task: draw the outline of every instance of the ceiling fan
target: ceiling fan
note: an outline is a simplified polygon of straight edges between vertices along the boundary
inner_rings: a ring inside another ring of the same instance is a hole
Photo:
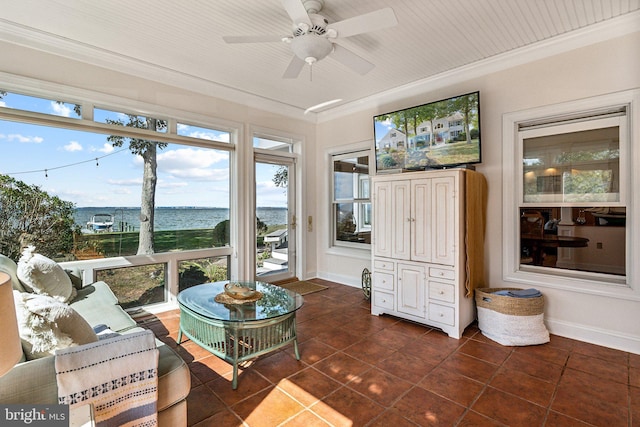
[[[362,75],[366,74],[373,69],[375,65],[342,46],[336,40],[397,25],[397,20],[395,14],[391,8],[385,8],[330,24],[326,18],[319,14],[324,5],[324,0],[282,0],[283,7],[293,22],[293,30],[290,36],[275,35],[239,36],[226,36],[222,39],[228,43],[244,43],[283,42],[289,44],[294,55],[283,75],[284,78],[297,78],[305,64],[311,65],[329,56]]]

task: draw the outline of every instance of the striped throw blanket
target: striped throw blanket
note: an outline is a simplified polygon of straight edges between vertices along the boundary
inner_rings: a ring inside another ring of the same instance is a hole
[[[56,351],[55,364],[58,392],[58,403],[73,406],[93,403],[95,418],[97,427],[118,426],[137,427],[148,427],[157,426],[157,415],[158,353],[153,333],[146,330],[108,339],[80,346],[76,346]]]

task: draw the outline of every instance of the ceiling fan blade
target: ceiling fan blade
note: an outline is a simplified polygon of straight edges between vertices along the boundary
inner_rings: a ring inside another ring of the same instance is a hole
[[[273,42],[280,42],[285,37],[277,35],[251,35],[249,36],[223,36],[223,40],[227,43],[250,43]]]
[[[294,79],[298,77],[303,68],[306,63],[301,59],[294,55],[289,65],[285,71],[282,77],[285,78],[290,78]]]
[[[398,23],[397,19],[392,8],[384,8],[379,10],[343,20],[335,23],[330,24],[327,26],[327,30],[332,29],[337,32],[337,37],[347,37],[394,26]]]
[[[311,27],[312,23],[306,10],[301,0],[282,0],[282,4],[292,21],[296,26],[301,23],[305,23]]]
[[[374,68],[375,68],[375,65],[366,60],[349,50],[343,47],[338,44],[334,43],[334,50],[329,56],[362,75],[366,74]]]

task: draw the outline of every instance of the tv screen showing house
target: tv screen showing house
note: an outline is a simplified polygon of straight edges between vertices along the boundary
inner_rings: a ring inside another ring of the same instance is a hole
[[[376,168],[378,172],[391,171],[437,169],[479,163],[481,158],[480,112],[479,91],[379,115],[374,117],[374,132],[376,159]]]

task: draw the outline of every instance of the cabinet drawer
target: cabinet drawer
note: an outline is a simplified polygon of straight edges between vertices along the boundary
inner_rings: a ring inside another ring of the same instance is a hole
[[[373,289],[380,290],[380,289],[389,290],[393,291],[394,287],[394,275],[390,273],[386,273],[375,271],[373,277]]]
[[[430,303],[429,306],[429,315],[428,313],[429,320],[440,323],[452,326],[455,326],[455,310],[453,307],[443,306],[438,304],[434,304]]]
[[[440,278],[451,280],[455,280],[455,274],[453,270],[433,267],[429,267],[429,277]]]
[[[395,264],[393,261],[376,259],[374,262],[374,270],[379,270],[394,271],[395,269]]]
[[[381,292],[377,292],[373,291],[373,303],[375,306],[383,308],[389,310],[394,310],[394,296],[395,295]]]
[[[434,281],[429,281],[429,299],[437,300],[450,303],[455,303],[455,288],[453,284]]]

